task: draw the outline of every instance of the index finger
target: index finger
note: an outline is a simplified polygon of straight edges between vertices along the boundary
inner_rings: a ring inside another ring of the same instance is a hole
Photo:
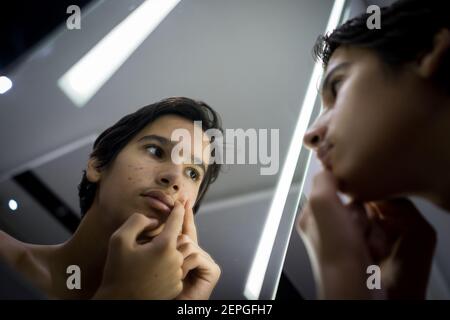
[[[167,220],[164,228],[158,238],[164,238],[171,242],[176,244],[177,239],[182,230],[183,220],[185,211],[183,205],[178,201],[176,201],[174,207],[169,216]]]
[[[312,187],[309,199],[309,203],[311,206],[313,212],[317,219],[326,221],[330,221],[330,219],[336,219],[341,212],[344,207],[344,205],[340,199],[337,194],[337,183],[332,175],[327,171],[321,171],[314,176],[313,181]],[[337,214],[336,211],[340,211]]]
[[[185,206],[185,212],[183,226],[182,233],[188,235],[197,245],[198,243],[198,239],[197,232],[195,224],[193,211],[192,208],[191,201],[187,199]]]

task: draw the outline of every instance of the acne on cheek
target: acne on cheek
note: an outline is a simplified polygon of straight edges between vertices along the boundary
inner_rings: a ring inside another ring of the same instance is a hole
[[[137,167],[132,165],[128,165],[128,167],[130,170],[139,171],[144,169],[144,167]],[[128,181],[133,181],[133,179],[130,175],[128,178]]]

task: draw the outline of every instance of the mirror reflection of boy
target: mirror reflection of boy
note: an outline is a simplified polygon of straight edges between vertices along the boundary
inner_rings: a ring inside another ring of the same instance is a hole
[[[201,158],[208,153],[209,137],[204,136],[203,148],[192,148],[192,156],[203,161],[175,163],[171,157],[171,151],[175,143],[171,139],[172,130],[184,129],[194,135],[194,121],[201,121],[203,135],[210,128],[222,130],[219,117],[213,109],[202,102],[182,97],[166,99],[145,107],[124,117],[114,125],[103,132],[96,140],[79,188],[80,206],[83,217],[79,226],[71,238],[62,244],[46,246],[23,243],[0,231],[0,257],[27,280],[52,299],[208,299],[220,276],[220,269],[211,256],[199,246],[194,216],[209,186],[218,176],[220,165]],[[81,273],[81,288],[69,290],[66,282],[68,275],[66,271],[69,265],[79,266]]]
[[[381,28],[369,30],[366,24],[370,14],[363,14],[347,22],[328,35],[319,38],[315,48],[316,57],[323,62],[325,69],[324,83],[321,93],[324,109],[321,115],[305,135],[304,143],[316,152],[324,168],[314,179],[312,191],[298,222],[299,231],[305,241],[312,263],[320,298],[420,298],[425,298],[429,275],[436,242],[436,233],[405,196],[420,196],[449,211],[450,207],[450,72],[450,6],[448,1],[401,0],[381,10]],[[365,269],[371,265],[379,265],[381,272],[381,290],[369,290],[366,283],[368,276]],[[337,195],[337,190],[348,195],[354,201],[346,206]]]

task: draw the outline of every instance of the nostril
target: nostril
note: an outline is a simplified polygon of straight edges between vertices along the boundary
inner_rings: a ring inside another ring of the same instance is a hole
[[[316,145],[319,141],[319,137],[318,135],[314,135],[311,139],[310,142],[312,145]]]
[[[177,192],[179,189],[180,188],[176,185],[174,185],[173,187]]]

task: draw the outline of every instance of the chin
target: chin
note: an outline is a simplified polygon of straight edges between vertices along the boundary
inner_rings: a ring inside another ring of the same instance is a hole
[[[374,183],[375,179],[366,176],[360,175],[351,175],[347,176],[335,176],[337,181],[337,186],[338,190],[349,197],[354,201],[363,202],[368,202],[380,200],[385,199],[391,196],[386,187],[379,184]]]
[[[416,181],[411,180],[410,176],[404,175],[401,167],[391,165],[385,161],[381,160],[368,162],[359,157],[345,157],[345,159],[341,158],[333,164],[332,173],[336,180],[338,190],[356,201],[367,202],[385,200],[390,198],[408,195],[412,195]],[[354,159],[362,159],[358,161]]]

